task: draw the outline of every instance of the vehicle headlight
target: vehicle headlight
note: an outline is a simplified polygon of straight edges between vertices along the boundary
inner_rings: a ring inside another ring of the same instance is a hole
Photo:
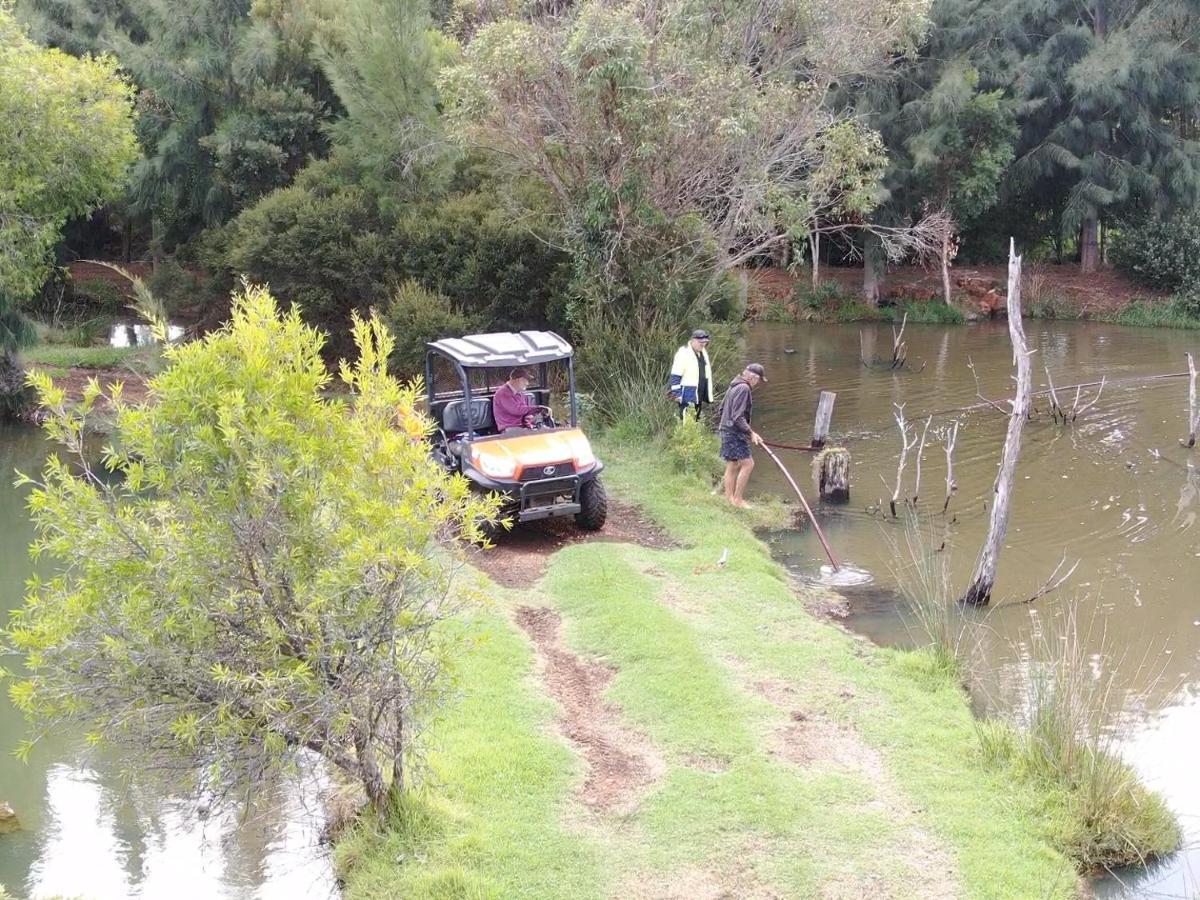
[[[596,462],[596,457],[587,439],[583,437],[576,437],[571,440],[571,447],[574,459],[575,466],[577,471],[583,470],[592,467]]]
[[[476,452],[473,456],[473,460],[477,468],[486,475],[492,478],[511,478],[515,475],[516,467],[516,460],[510,457],[488,455]]]

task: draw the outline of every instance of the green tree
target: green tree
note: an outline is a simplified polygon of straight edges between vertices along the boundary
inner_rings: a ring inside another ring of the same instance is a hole
[[[445,185],[452,154],[442,135],[436,79],[440,69],[454,58],[455,43],[435,28],[428,0],[319,0],[317,33],[318,59],[346,113],[329,126],[336,142],[358,163],[360,180],[370,183],[384,199],[393,194],[429,196]]]
[[[540,13],[505,13],[505,2],[497,19],[470,17],[462,62],[445,70],[441,81],[451,133],[463,143],[493,153],[497,165],[543,184],[557,219],[555,231],[576,261],[574,325],[594,346],[626,354],[603,362],[597,391],[617,383],[612,374],[667,352],[687,323],[710,318],[730,268],[783,246],[792,236],[806,234],[815,213],[814,184],[857,180],[846,163],[874,167],[874,159],[825,153],[823,137],[843,120],[823,102],[840,78],[887,64],[894,52],[912,49],[924,28],[924,0],[851,0],[834,8],[819,4],[678,0],[642,5],[587,0],[567,6],[545,5]]]
[[[277,0],[198,0],[188,4],[186,13],[172,0],[22,0],[36,35],[73,53],[106,52],[115,55],[139,89],[139,135],[146,154],[132,174],[127,214],[149,225],[157,244],[168,249],[193,237],[201,228],[222,222],[269,191],[289,183],[310,158],[328,151],[322,127],[336,102],[312,60],[313,19],[305,5]]]
[[[31,494],[30,509],[38,534],[32,553],[53,562],[54,575],[35,584],[3,634],[25,661],[28,675],[10,686],[10,697],[43,734],[70,722],[99,743],[117,746],[131,768],[188,772],[199,789],[218,791],[250,785],[290,769],[303,752],[317,753],[363,787],[374,808],[383,811],[390,791],[405,788],[415,740],[450,686],[446,674],[460,631],[444,624],[463,594],[451,591],[456,542],[481,539],[480,523],[496,519],[497,505],[433,463],[428,452],[429,421],[416,409],[417,388],[400,386],[385,370],[393,339],[379,321],[354,321],[358,361],[340,366],[347,394],[331,396],[319,333],[302,323],[296,310],[281,316],[267,291],[251,286],[235,299],[230,325],[195,343],[166,348],[167,368],[151,382],[152,403],[131,408],[113,394],[118,449],[105,450],[104,473],[94,470],[82,445],[87,416],[101,389],[93,381],[79,410],[66,409],[64,393],[43,376],[36,381],[53,416],[47,431],[66,445],[73,459],[51,458]]]
[[[4,3],[0,2],[0,397],[11,396],[21,387],[22,377],[12,354],[32,339],[32,330],[20,314],[20,306],[36,294],[52,270],[54,247],[68,218],[88,213],[122,189],[130,166],[137,157],[130,86],[119,75],[113,58],[75,58],[58,51],[40,48],[29,40]]]
[[[1134,208],[1157,214],[1193,207],[1200,199],[1200,143],[1195,110],[1200,99],[1200,9],[1190,0],[944,0],[947,42],[979,68],[983,90],[1005,89],[1021,106],[1017,159],[1005,177],[1005,193],[1023,207],[1023,216],[1031,219],[1039,209],[1052,211],[1063,234],[1078,237],[1081,268],[1089,272],[1098,264],[1100,222]]]

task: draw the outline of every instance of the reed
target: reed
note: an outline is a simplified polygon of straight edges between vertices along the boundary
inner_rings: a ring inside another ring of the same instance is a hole
[[[1094,617],[1082,628],[1076,603],[1071,603],[1035,633],[1027,654],[1028,672],[1017,714],[1018,725],[990,718],[976,725],[983,757],[993,764],[1007,765],[1017,778],[1035,783],[1045,792],[1051,837],[1082,870],[1141,864],[1177,849],[1180,839],[1179,826],[1161,796],[1147,788],[1119,752],[1119,745],[1128,735],[1131,708],[1141,698],[1124,689],[1117,679],[1129,661],[1114,652],[1106,632]],[[1145,661],[1132,668],[1139,679],[1147,673]]]

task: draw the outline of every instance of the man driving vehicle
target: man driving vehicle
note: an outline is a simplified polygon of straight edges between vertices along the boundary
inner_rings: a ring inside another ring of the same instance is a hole
[[[502,432],[512,428],[534,428],[534,419],[542,413],[542,408],[533,402],[526,393],[532,378],[526,369],[518,368],[511,371],[508,380],[495,391],[493,398],[493,413],[498,431]]]

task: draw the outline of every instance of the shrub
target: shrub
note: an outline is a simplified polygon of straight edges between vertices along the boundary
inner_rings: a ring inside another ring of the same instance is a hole
[[[386,374],[391,339],[382,323],[355,319],[353,337],[360,357],[340,375],[350,395],[328,396],[329,372],[320,355],[322,338],[294,312],[282,316],[265,290],[250,287],[234,301],[231,324],[199,341],[165,348],[168,368],[153,381],[156,403],[132,407],[110,394],[118,438],[104,456],[111,480],[51,455],[29,498],[39,553],[53,569],[53,577],[30,583],[27,602],[0,634],[24,658],[26,673],[9,688],[12,700],[45,734],[68,726],[111,748],[138,775],[169,772],[203,790],[252,789],[295,768],[303,754],[314,753],[364,790],[376,811],[386,813],[389,796],[405,788],[416,740],[450,687],[446,667],[459,651],[462,629],[445,625],[462,596],[451,588],[455,543],[482,539],[481,522],[496,522],[497,504],[433,463],[427,450],[428,421],[416,409],[416,394]],[[67,410],[65,394],[44,377],[34,376],[50,418],[46,430],[78,460],[85,452],[84,433],[101,389],[88,389],[77,409]]]
[[[123,310],[128,301],[126,294],[110,281],[103,279],[91,278],[71,282],[71,295],[73,300],[97,307],[106,312],[117,313]]]
[[[375,200],[364,189],[342,182],[344,174],[328,159],[308,166],[291,186],[269,194],[234,220],[223,236],[223,263],[231,272],[271,286],[272,292],[286,302],[298,304],[306,320],[338,335],[344,335],[352,311],[363,311],[387,297],[387,275],[394,270],[394,249],[388,241],[388,226],[383,222]],[[343,350],[343,341],[335,337],[332,350]]]
[[[493,194],[473,191],[409,209],[400,219],[391,235],[398,255],[393,261],[398,271],[445,295],[458,307],[495,330],[516,330],[540,326],[565,331],[568,288],[572,273],[568,256],[539,238],[528,228],[515,223]]]
[[[1115,265],[1145,285],[1168,291],[1190,288],[1200,284],[1200,214],[1191,213],[1170,219],[1150,218],[1123,226],[1118,233],[1111,252]]]
[[[723,469],[719,457],[719,444],[716,434],[702,421],[697,421],[694,415],[688,414],[674,426],[667,438],[666,453],[676,471],[686,474],[699,476],[711,482]]]
[[[444,296],[410,280],[403,283],[395,290],[385,310],[385,319],[396,338],[395,346],[389,358],[389,369],[400,378],[412,378],[423,374],[427,342],[446,337],[459,336],[475,331],[472,320],[458,309]]]

